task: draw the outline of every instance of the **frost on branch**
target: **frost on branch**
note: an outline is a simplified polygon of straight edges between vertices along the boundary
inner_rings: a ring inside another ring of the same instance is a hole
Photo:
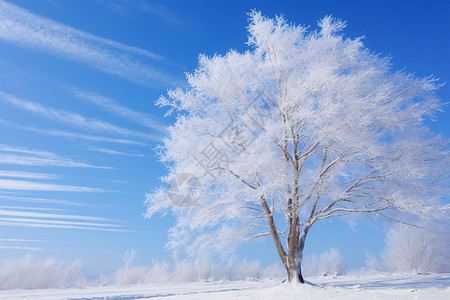
[[[162,144],[161,161],[167,165],[168,175],[162,179],[163,187],[147,197],[148,215],[169,209],[178,218],[171,232],[171,248],[193,254],[216,252],[221,253],[230,245],[236,245],[254,238],[271,236],[290,280],[298,276],[301,282],[301,265],[306,237],[311,226],[319,220],[356,213],[375,213],[397,217],[401,211],[429,217],[446,217],[449,210],[440,210],[448,173],[449,159],[446,139],[433,134],[423,123],[443,106],[434,95],[438,86],[433,78],[420,78],[401,72],[392,71],[389,60],[368,50],[359,38],[353,39],[342,35],[345,23],[327,16],[321,20],[317,31],[309,31],[303,27],[288,24],[282,17],[271,19],[253,11],[250,16],[248,51],[241,53],[231,50],[226,55],[200,56],[198,68],[186,77],[190,88],[171,90],[166,97],[161,97],[158,103],[177,115],[177,122],[169,128],[170,136]],[[186,206],[174,205],[170,194],[180,190],[171,183],[175,175],[190,174],[199,180],[203,191],[195,200],[196,205]]]

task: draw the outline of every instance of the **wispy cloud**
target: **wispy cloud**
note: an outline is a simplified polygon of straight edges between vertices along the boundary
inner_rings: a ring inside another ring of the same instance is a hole
[[[142,85],[154,87],[162,84],[174,83],[178,81],[166,74],[158,71],[154,68],[130,57],[136,55],[160,61],[162,57],[141,48],[126,45],[107,39],[95,36],[91,34],[34,14],[13,4],[0,0],[0,40],[22,47],[47,53],[71,60],[83,63],[101,71],[115,75]]]
[[[99,168],[108,168],[106,167],[97,167],[89,164],[71,161],[69,160],[53,159],[38,157],[23,156],[19,155],[0,153],[0,164],[10,164],[28,166],[46,166],[69,167],[76,167]]]
[[[19,153],[30,154],[45,157],[53,158],[57,158],[59,157],[55,154],[51,152],[46,151],[34,150],[23,148],[15,147],[3,144],[0,144],[0,151],[5,152],[10,152]]]
[[[57,179],[61,178],[61,176],[54,174],[37,173],[29,172],[16,171],[0,170],[0,177],[24,178],[31,179]]]
[[[30,203],[49,204],[53,204],[71,206],[79,207],[90,206],[95,206],[93,205],[89,205],[77,202],[65,200],[52,199],[46,198],[25,197],[19,196],[10,196],[0,195],[0,199],[3,199],[11,201],[22,202]],[[8,193],[8,191],[0,191],[3,193]]]
[[[127,7],[128,1],[126,0],[94,0],[98,3],[117,14],[128,17],[129,15],[129,11]]]
[[[56,214],[42,213],[32,212],[12,210],[8,210],[0,209],[0,216],[27,217],[39,218],[50,219],[67,219],[72,220],[95,221],[113,221],[110,219],[99,217],[86,216],[76,215]]]
[[[41,211],[66,211],[68,210],[60,209],[51,208],[33,207],[26,207],[8,206],[0,206],[0,209],[15,209],[24,210]]]
[[[96,2],[102,5],[112,11],[120,15],[127,17],[132,17],[131,9],[137,9],[141,11],[158,17],[166,22],[166,23],[175,27],[182,27],[183,23],[181,22],[179,18],[175,17],[173,13],[168,10],[163,6],[146,1],[138,0],[133,1],[121,0],[96,0]]]
[[[53,228],[61,228],[84,229],[91,230],[114,231],[125,231],[127,230],[119,229],[122,225],[114,224],[114,220],[98,217],[78,215],[58,214],[43,213],[15,210],[10,210],[0,209],[0,225],[9,226]]]
[[[23,239],[16,239],[4,238],[0,238],[0,249],[22,250],[27,251],[46,251],[46,249],[39,247],[35,247],[34,245],[36,244],[40,245],[45,244],[75,244],[75,242],[67,241],[59,241],[45,240]],[[12,225],[15,223],[11,221],[10,224]],[[9,222],[5,222],[3,223],[7,223]]]
[[[32,247],[14,246],[0,245],[0,249],[8,249],[17,250],[34,251],[45,251],[45,249],[41,248]]]
[[[13,105],[23,110],[33,113],[51,120],[55,120],[84,129],[113,134],[119,134],[119,135],[136,137],[151,140],[155,140],[155,135],[152,135],[119,127],[107,122],[95,119],[90,119],[78,114],[62,110],[46,107],[39,103],[20,99],[6,93],[0,92],[0,101]]]
[[[26,227],[45,228],[67,229],[91,230],[101,231],[122,232],[132,232],[132,230],[121,229],[117,229],[98,227],[78,226],[74,225],[54,224],[48,224],[37,222],[33,223],[21,222],[0,222],[0,226]]]
[[[94,104],[107,111],[116,114],[138,124],[145,126],[145,127],[159,131],[163,133],[167,132],[167,126],[158,118],[154,116],[150,116],[146,114],[132,110],[120,104],[116,100],[103,96],[102,96],[90,91],[83,91],[79,89],[73,88],[68,88],[73,94],[76,97]]]
[[[130,182],[123,180],[119,180],[109,179],[108,181],[110,182],[124,184],[130,184]]]
[[[8,191],[2,191],[1,193],[11,194],[18,195],[25,195],[28,194],[24,192]]]
[[[42,129],[26,126],[14,126],[18,129],[49,135],[56,136],[68,139],[77,139],[89,141],[94,142],[102,142],[122,144],[128,145],[149,146],[148,144],[141,142],[124,139],[113,138],[101,136],[96,136],[84,134],[73,132],[62,131],[60,130]],[[159,139],[155,137],[155,140],[159,140]]]
[[[0,119],[0,125],[9,126],[21,130],[29,131],[42,134],[47,135],[55,136],[67,139],[74,140],[72,139],[83,140],[93,142],[101,142],[128,145],[145,146],[149,146],[149,144],[137,141],[125,139],[118,138],[114,138],[102,136],[96,136],[90,135],[74,132],[62,131],[60,130],[44,129],[28,126],[19,125],[9,122]],[[154,138],[155,141],[161,141],[162,137],[155,135]]]
[[[144,155],[136,153],[130,153],[122,152],[110,149],[101,148],[93,147],[88,147],[89,150],[96,152],[104,153],[108,154],[125,156],[138,157],[145,157]]]
[[[119,225],[113,224],[100,223],[86,222],[63,221],[59,220],[55,221],[56,220],[39,220],[27,218],[6,218],[0,217],[0,221],[6,222],[10,222],[29,223],[50,224],[55,225],[55,224],[62,225],[72,225],[83,226],[104,227],[119,227]]]
[[[173,13],[168,10],[164,7],[163,6],[148,2],[141,1],[140,4],[140,8],[144,11],[148,12],[159,17],[163,19],[169,24],[175,27],[180,27],[184,24],[180,21],[180,19],[175,17]]]
[[[75,244],[76,242],[69,241],[51,240],[41,240],[23,239],[5,239],[1,238],[0,241],[4,242],[19,243],[64,243]]]
[[[41,166],[64,167],[73,167],[92,168],[109,169],[113,169],[112,167],[98,166],[92,165],[87,163],[79,162],[68,159],[62,158],[53,153],[43,152],[28,150],[24,148],[15,148],[7,146],[3,148],[1,147],[4,145],[0,145],[0,164],[8,164],[28,166]],[[21,153],[28,153],[25,155]]]
[[[7,82],[9,86],[23,87],[29,85],[30,81],[34,79],[33,76],[21,68],[11,61],[0,61],[0,80],[5,83]]]
[[[75,192],[105,192],[105,190],[98,188],[87,187],[79,186],[61,185],[35,182],[15,180],[0,179],[0,189],[11,190],[16,190],[39,191],[52,191]]]

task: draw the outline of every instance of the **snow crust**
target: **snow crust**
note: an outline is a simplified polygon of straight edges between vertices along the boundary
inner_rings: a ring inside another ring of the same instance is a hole
[[[231,282],[226,281],[220,282],[205,282],[153,285],[139,285],[123,287],[114,286],[77,289],[14,290],[0,291],[0,300],[32,299],[36,300],[81,299],[86,300],[103,299],[126,300],[149,299],[249,299],[319,299],[393,299],[397,300],[406,299],[450,299],[450,274],[419,275],[403,274],[390,274],[380,273],[369,275],[357,276],[317,277],[311,278],[307,284],[301,285],[293,285],[276,280],[251,280]]]

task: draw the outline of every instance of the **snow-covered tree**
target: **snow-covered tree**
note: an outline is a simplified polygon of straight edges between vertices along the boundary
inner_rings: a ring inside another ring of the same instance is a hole
[[[389,60],[373,53],[363,45],[362,40],[344,37],[341,33],[346,24],[329,16],[321,20],[317,31],[309,32],[304,27],[288,24],[283,17],[268,18],[255,11],[250,16],[248,51],[241,53],[231,50],[226,55],[200,56],[198,69],[187,75],[188,88],[169,91],[168,97],[161,97],[157,104],[170,108],[169,113],[177,112],[177,122],[169,128],[170,135],[161,147],[161,159],[168,167],[168,175],[162,179],[165,185],[147,196],[147,216],[170,209],[178,218],[171,232],[170,246],[191,254],[214,250],[221,253],[229,243],[236,245],[258,237],[271,236],[289,280],[303,282],[301,267],[305,242],[310,229],[317,221],[357,213],[393,214],[389,217],[398,217],[398,212],[403,211],[434,217],[448,212],[439,209],[445,189],[442,184],[448,172],[447,142],[424,126],[424,121],[442,108],[434,93],[438,87],[432,78],[419,79],[402,72],[391,72]]]
[[[387,232],[384,250],[380,254],[380,260],[376,260],[375,258],[371,258],[371,265],[368,269],[396,272],[410,272],[415,273],[438,272],[450,272],[450,234],[448,226],[439,226],[431,223],[429,224],[419,224],[419,227],[402,224],[397,224]]]

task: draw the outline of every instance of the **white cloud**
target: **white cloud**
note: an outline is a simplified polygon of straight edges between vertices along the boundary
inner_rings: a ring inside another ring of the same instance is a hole
[[[108,181],[110,182],[124,184],[130,184],[130,182],[124,180],[120,180],[110,179]]]
[[[113,169],[110,167],[96,166],[85,163],[72,161],[70,160],[60,158],[56,159],[41,157],[26,156],[11,154],[0,153],[0,164],[8,164],[28,166],[44,166],[67,167],[75,167],[92,168],[109,169]]]
[[[113,99],[103,96],[102,96],[90,91],[84,91],[74,88],[69,88],[72,92],[75,97],[76,97],[94,104],[109,112],[116,114],[125,118],[131,121],[144,126],[151,129],[154,129],[163,133],[167,132],[167,126],[164,125],[161,120],[156,119],[156,117],[147,115],[143,113],[132,110],[118,103]]]
[[[57,179],[61,178],[61,176],[54,174],[37,173],[29,172],[16,171],[0,170],[0,177],[24,178],[31,179]]]
[[[0,222],[0,226],[26,227],[45,228],[71,229],[90,230],[104,231],[119,232],[132,232],[131,230],[121,229],[115,229],[99,227],[95,227],[79,226],[74,225],[54,224],[47,224],[36,222],[36,223],[14,222]]]
[[[42,211],[66,211],[68,210],[60,209],[50,208],[32,207],[22,207],[4,206],[0,206],[0,209],[16,209],[25,210]]]
[[[0,179],[0,189],[11,190],[16,190],[39,191],[53,191],[76,192],[105,192],[105,190],[98,188],[96,188],[77,186],[61,185],[44,183],[25,181],[14,180]]]
[[[76,242],[68,241],[49,240],[40,240],[22,239],[6,239],[0,238],[0,241],[4,242],[19,243],[63,243],[76,244]]]
[[[30,154],[40,156],[54,158],[56,158],[59,157],[55,154],[47,151],[33,150],[28,149],[24,148],[14,147],[8,145],[2,144],[0,144],[0,151],[6,152],[10,152],[21,153]]]
[[[0,226],[26,227],[49,228],[71,229],[92,230],[104,231],[121,232],[132,232],[132,230],[122,229],[106,228],[102,227],[82,226],[73,225],[57,224],[46,224],[37,222],[33,223],[21,222],[0,222]]]
[[[100,148],[92,147],[88,147],[89,150],[93,151],[98,152],[115,155],[129,156],[134,157],[145,157],[144,155],[136,153],[127,153],[114,150],[110,149]]]
[[[11,201],[22,202],[46,204],[54,204],[72,206],[83,207],[88,205],[82,203],[64,200],[51,199],[45,198],[21,197],[17,196],[10,196],[0,195],[0,199],[5,199]],[[3,193],[10,193],[7,191],[0,191]],[[92,206],[94,205],[90,205],[88,206]]]
[[[22,250],[29,251],[44,251],[46,250],[42,248],[26,246],[29,244],[31,244],[54,243],[73,244],[76,242],[66,241],[58,241],[44,240],[22,239],[0,238],[0,249]],[[25,246],[22,245],[25,244]]]
[[[3,83],[7,83],[9,85],[7,86],[22,87],[29,86],[29,82],[36,79],[26,71],[20,67],[10,60],[3,60],[5,61],[0,60],[0,79]]]
[[[0,249],[8,249],[17,250],[34,251],[44,251],[45,249],[33,247],[29,247],[15,246],[10,246],[0,245]]]
[[[26,126],[16,126],[16,128],[33,132],[49,135],[56,136],[68,139],[79,139],[94,142],[102,142],[122,144],[131,145],[145,146],[149,146],[148,144],[141,142],[124,139],[113,138],[101,136],[96,136],[83,134],[74,132],[70,132],[58,130],[42,129]],[[155,136],[154,139],[156,141],[161,139]]]
[[[68,225],[85,226],[106,227],[119,227],[119,225],[102,223],[84,222],[63,221],[57,220],[58,221],[50,220],[39,220],[27,218],[6,218],[0,217],[0,221],[14,222],[25,223],[29,223],[50,224],[55,224]]]
[[[31,150],[26,148],[14,147],[0,144],[0,164],[9,164],[29,166],[43,166],[66,167],[100,168],[101,169],[114,169],[111,167],[97,166],[60,157],[54,153],[37,150]],[[48,176],[58,176],[56,175],[52,175],[39,173],[21,172],[15,172],[15,174],[22,175],[22,178],[35,178],[45,176],[49,179]],[[0,171],[4,173],[9,171]],[[12,174],[10,170],[10,174]]]
[[[132,18],[131,10],[136,9],[150,14],[154,16],[158,17],[163,20],[168,24],[180,28],[185,27],[185,25],[169,11],[164,7],[147,1],[137,0],[133,1],[121,0],[96,0],[96,2],[100,4],[114,12],[122,16],[128,17]]]
[[[139,137],[144,139],[153,140],[156,136],[148,134],[127,129],[116,126],[107,122],[95,119],[89,119],[79,114],[47,107],[45,107],[39,103],[19,99],[11,95],[1,92],[0,93],[0,101],[2,101],[15,106],[23,110],[42,116],[51,120],[55,120],[81,128],[91,130],[110,133],[111,134],[117,134],[127,136]]]
[[[115,231],[126,231],[128,230],[119,229],[121,225],[110,223],[115,220],[105,218],[79,215],[59,214],[35,212],[7,209],[0,209],[0,225],[7,226],[32,227],[49,228],[87,229],[88,230]],[[0,242],[29,242],[33,240],[0,239]],[[44,242],[42,241],[36,240],[33,242]]]
[[[140,9],[141,9],[154,15],[158,16],[163,19],[169,24],[170,24],[175,27],[181,28],[184,24],[169,11],[164,7],[163,6],[148,2],[141,1],[140,4]]]
[[[11,194],[18,195],[23,195],[28,194],[23,192],[9,191],[2,191],[1,193]]]
[[[95,36],[91,34],[34,14],[13,4],[0,0],[0,40],[22,47],[47,53],[86,64],[94,68],[123,78],[145,86],[156,86],[162,83],[177,83],[172,77],[134,59],[130,58],[132,54],[158,60],[162,60],[162,57],[140,48],[129,46],[107,39]]]
[[[85,216],[75,215],[53,214],[45,213],[41,213],[24,211],[10,210],[0,209],[0,215],[2,216],[17,217],[35,218],[54,219],[67,219],[72,220],[95,221],[113,221],[107,218],[97,217]]]

